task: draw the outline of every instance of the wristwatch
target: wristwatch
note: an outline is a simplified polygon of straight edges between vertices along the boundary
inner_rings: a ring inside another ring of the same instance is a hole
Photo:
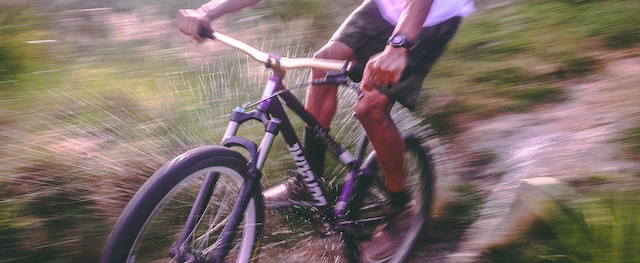
[[[387,45],[389,45],[393,47],[402,47],[408,49],[406,50],[412,49],[413,45],[405,35],[399,34],[393,34],[387,41]]]

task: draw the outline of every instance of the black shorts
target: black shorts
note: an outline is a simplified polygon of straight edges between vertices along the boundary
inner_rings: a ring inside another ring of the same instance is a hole
[[[433,26],[425,27],[414,42],[414,47],[408,52],[408,64],[401,76],[399,83],[389,88],[377,88],[391,99],[399,102],[410,110],[415,110],[422,84],[427,74],[448,43],[455,33],[461,20],[461,17],[454,17],[448,20]],[[356,9],[344,22],[330,39],[334,41],[340,41],[353,49],[359,62],[365,63],[372,56],[383,51],[386,46],[387,40],[393,32],[395,26],[390,23],[383,18],[375,2],[371,0],[367,0]],[[350,77],[356,81],[361,81],[362,72],[351,72]]]

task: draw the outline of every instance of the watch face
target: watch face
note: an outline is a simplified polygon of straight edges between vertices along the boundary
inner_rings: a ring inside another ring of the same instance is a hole
[[[406,36],[398,34],[396,35],[394,35],[389,38],[387,44],[396,47],[403,47],[409,49],[413,46],[412,45]]]
[[[394,44],[399,45],[403,43],[404,37],[399,35],[394,36],[391,40],[391,43]]]

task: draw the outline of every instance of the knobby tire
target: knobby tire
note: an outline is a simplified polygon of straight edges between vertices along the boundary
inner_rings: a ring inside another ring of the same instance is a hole
[[[137,192],[122,213],[110,235],[101,258],[101,263],[164,262],[169,262],[173,256],[177,263],[186,261],[189,257],[177,258],[176,251],[188,251],[188,256],[193,256],[202,261],[213,253],[217,246],[216,242],[237,199],[246,176],[247,168],[247,161],[241,154],[228,148],[216,146],[207,146],[194,149],[176,158],[157,171]],[[264,216],[264,208],[261,194],[257,192],[250,200],[237,231],[234,240],[229,246],[229,252],[223,262],[254,262],[262,235]],[[182,246],[176,245],[202,184],[209,175],[217,176],[217,181],[204,210],[195,226],[189,234],[188,242]]]

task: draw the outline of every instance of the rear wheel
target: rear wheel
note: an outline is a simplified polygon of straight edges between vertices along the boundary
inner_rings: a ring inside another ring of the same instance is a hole
[[[434,169],[431,157],[427,147],[422,144],[421,140],[415,137],[410,136],[405,138],[406,149],[405,154],[407,173],[405,183],[405,189],[409,191],[412,199],[411,204],[412,210],[401,214],[402,218],[392,218],[399,215],[389,214],[389,200],[380,171],[375,153],[371,153],[364,165],[370,171],[374,171],[377,176],[367,179],[368,189],[359,199],[358,204],[354,203],[354,221],[360,222],[353,233],[346,235],[347,252],[352,254],[351,261],[366,262],[404,262],[411,252],[425,227],[430,215],[433,196],[434,176]],[[389,236],[382,231],[389,231],[388,220],[402,220],[402,231],[394,230],[402,233],[393,233],[393,240],[389,240]]]
[[[202,147],[190,151],[178,157],[162,168],[147,181],[129,203],[116,224],[108,240],[101,259],[102,263],[131,262],[202,262],[213,254],[221,246],[219,238],[230,216],[244,182],[247,168],[247,160],[240,154],[227,148],[219,147]],[[228,255],[224,258],[224,262],[253,262],[262,232],[264,213],[261,194],[251,197],[240,224],[237,229],[235,237],[228,246]],[[201,205],[194,205],[200,191],[205,198]],[[190,215],[196,218],[191,226],[184,226]],[[187,242],[177,242],[182,239]]]

